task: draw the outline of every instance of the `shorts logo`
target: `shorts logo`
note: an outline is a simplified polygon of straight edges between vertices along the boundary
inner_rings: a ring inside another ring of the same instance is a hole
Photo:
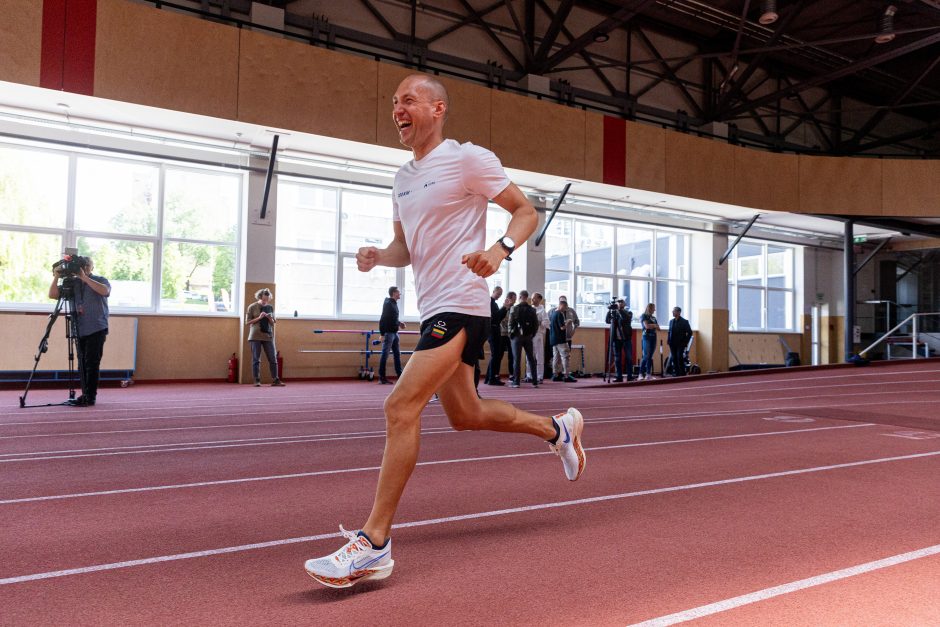
[[[443,320],[439,320],[435,322],[435,323],[430,333],[433,338],[437,339],[441,339],[445,336],[447,329],[446,324]]]

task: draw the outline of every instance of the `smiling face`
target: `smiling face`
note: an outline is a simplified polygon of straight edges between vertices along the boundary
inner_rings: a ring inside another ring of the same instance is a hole
[[[393,109],[393,120],[399,132],[400,142],[413,151],[416,159],[420,159],[432,150],[443,141],[443,126],[447,108],[447,94],[442,85],[434,79],[421,75],[411,75],[402,81],[392,99]]]

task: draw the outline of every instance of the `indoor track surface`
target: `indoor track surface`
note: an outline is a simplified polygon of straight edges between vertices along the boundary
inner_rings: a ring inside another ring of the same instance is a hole
[[[559,459],[533,436],[451,430],[439,404],[424,410],[420,460],[406,491],[393,530],[395,570],[390,578],[341,590],[324,588],[304,573],[303,562],[340,547],[338,524],[355,530],[369,513],[384,445],[383,400],[391,387],[362,381],[289,383],[284,389],[223,384],[150,385],[102,389],[95,407],[18,408],[18,390],[0,393],[0,625],[586,625],[813,625],[940,625],[940,360],[848,369],[767,371],[760,374],[606,386],[598,378],[514,389],[480,386],[484,397],[501,398],[547,416],[575,405],[585,416],[586,471],[579,482],[566,482]],[[32,390],[30,404],[64,400],[62,390]]]

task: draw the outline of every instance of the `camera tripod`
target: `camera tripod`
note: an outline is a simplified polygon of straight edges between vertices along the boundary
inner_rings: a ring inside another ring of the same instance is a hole
[[[85,390],[85,377],[82,357],[78,340],[78,321],[75,313],[74,288],[70,283],[70,279],[65,279],[60,286],[60,295],[51,314],[43,336],[40,341],[36,352],[34,365],[26,384],[23,395],[19,397],[20,408],[65,405],[71,404],[75,398],[74,376],[75,372],[75,359],[78,355],[78,366],[80,389]],[[41,357],[48,349],[48,340],[55,322],[63,312],[66,323],[66,335],[68,351],[68,370],[69,396],[68,400],[61,403],[50,403],[35,405],[26,405],[26,399]]]

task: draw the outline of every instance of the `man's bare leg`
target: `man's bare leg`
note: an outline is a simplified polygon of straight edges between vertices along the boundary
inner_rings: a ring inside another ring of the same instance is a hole
[[[372,511],[362,530],[376,547],[383,544],[388,536],[399,501],[416,463],[420,445],[420,413],[441,383],[450,378],[461,362],[461,354],[466,342],[466,332],[461,330],[452,340],[437,348],[413,353],[391,393],[384,403],[387,425],[386,443]],[[471,384],[471,395],[477,398]]]
[[[440,400],[453,428],[457,430],[485,430],[531,434],[546,440],[554,438],[556,434],[551,418],[523,411],[504,401],[492,399],[480,399],[476,393],[473,383],[473,367],[461,362],[449,379],[437,390]]]

